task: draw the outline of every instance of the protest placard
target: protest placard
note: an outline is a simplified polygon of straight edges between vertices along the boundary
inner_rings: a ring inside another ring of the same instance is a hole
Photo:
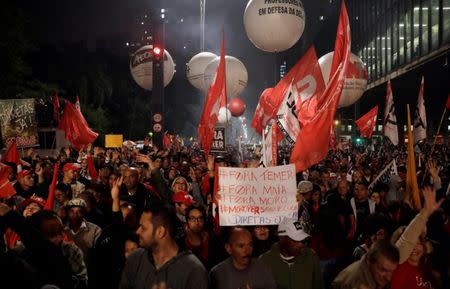
[[[30,147],[39,145],[39,140],[37,130],[37,124],[35,114],[35,106],[34,99],[8,99],[6,100],[0,100],[0,121],[3,145],[7,146],[14,138],[17,142],[17,147]]]
[[[121,134],[108,134],[110,135],[105,135],[105,147],[108,148],[121,148],[123,144],[123,135]]]
[[[213,142],[211,148],[211,152],[225,152],[226,150],[225,134],[226,132],[225,127],[215,127],[214,131],[214,135]]]
[[[298,205],[296,201],[296,180],[295,165],[291,164],[289,165],[264,168],[246,168],[220,167],[218,171],[219,221],[221,226],[250,225],[272,225],[279,224],[285,217],[292,218],[297,218]]]

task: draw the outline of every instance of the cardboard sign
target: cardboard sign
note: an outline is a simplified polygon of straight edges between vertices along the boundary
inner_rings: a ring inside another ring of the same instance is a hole
[[[35,114],[35,103],[34,99],[9,99],[7,100],[0,100],[0,120],[3,144],[7,147],[12,140],[16,139],[18,147],[24,147],[39,146],[39,140],[37,130],[37,124]]]
[[[123,144],[123,135],[121,134],[114,135],[110,134],[111,135],[105,135],[105,147],[108,148],[121,148]]]
[[[218,205],[220,226],[251,225],[275,225],[280,223],[285,217],[290,218],[297,218],[298,204],[296,201],[296,178],[295,165],[291,164],[290,165],[262,168],[242,168],[220,167],[218,171],[218,188],[219,200]]]
[[[215,127],[214,131],[214,135],[213,142],[211,147],[211,151],[214,152],[224,152],[226,151],[225,132],[225,127]]]

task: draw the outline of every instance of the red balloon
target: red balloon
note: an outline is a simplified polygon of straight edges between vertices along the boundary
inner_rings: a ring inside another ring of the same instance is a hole
[[[232,116],[237,117],[241,116],[244,112],[246,108],[246,106],[244,102],[240,99],[238,98],[234,98],[230,100],[228,107],[232,115]]]

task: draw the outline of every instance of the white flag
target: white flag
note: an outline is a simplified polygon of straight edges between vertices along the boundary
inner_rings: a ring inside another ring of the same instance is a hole
[[[385,109],[384,116],[383,135],[390,139],[390,140],[394,145],[398,145],[399,141],[397,123],[394,104],[393,100],[393,96],[391,86],[390,80],[388,80],[387,87],[387,91]]]
[[[288,141],[292,144],[294,144],[297,138],[297,136],[300,130],[300,126],[297,115],[296,108],[296,102],[299,95],[295,87],[291,84],[287,90],[284,98],[277,113],[277,122],[278,126],[285,136]]]
[[[415,112],[414,127],[413,131],[414,135],[414,144],[416,144],[420,141],[424,139],[426,139],[426,127],[427,129],[426,112],[424,102],[424,79],[422,76],[422,79],[419,93],[417,106]]]
[[[266,128],[263,132],[262,141],[262,166],[266,167],[275,166],[277,165],[277,132],[278,134],[277,127],[277,123],[273,120]]]

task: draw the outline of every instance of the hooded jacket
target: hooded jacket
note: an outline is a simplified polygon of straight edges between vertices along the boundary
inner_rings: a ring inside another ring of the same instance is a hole
[[[161,282],[166,282],[167,288],[176,289],[208,289],[208,278],[206,270],[200,261],[189,251],[183,251],[159,268],[155,267],[151,253],[147,249],[140,248],[131,254],[128,258],[122,273],[122,277],[119,288],[122,289],[147,289]]]

